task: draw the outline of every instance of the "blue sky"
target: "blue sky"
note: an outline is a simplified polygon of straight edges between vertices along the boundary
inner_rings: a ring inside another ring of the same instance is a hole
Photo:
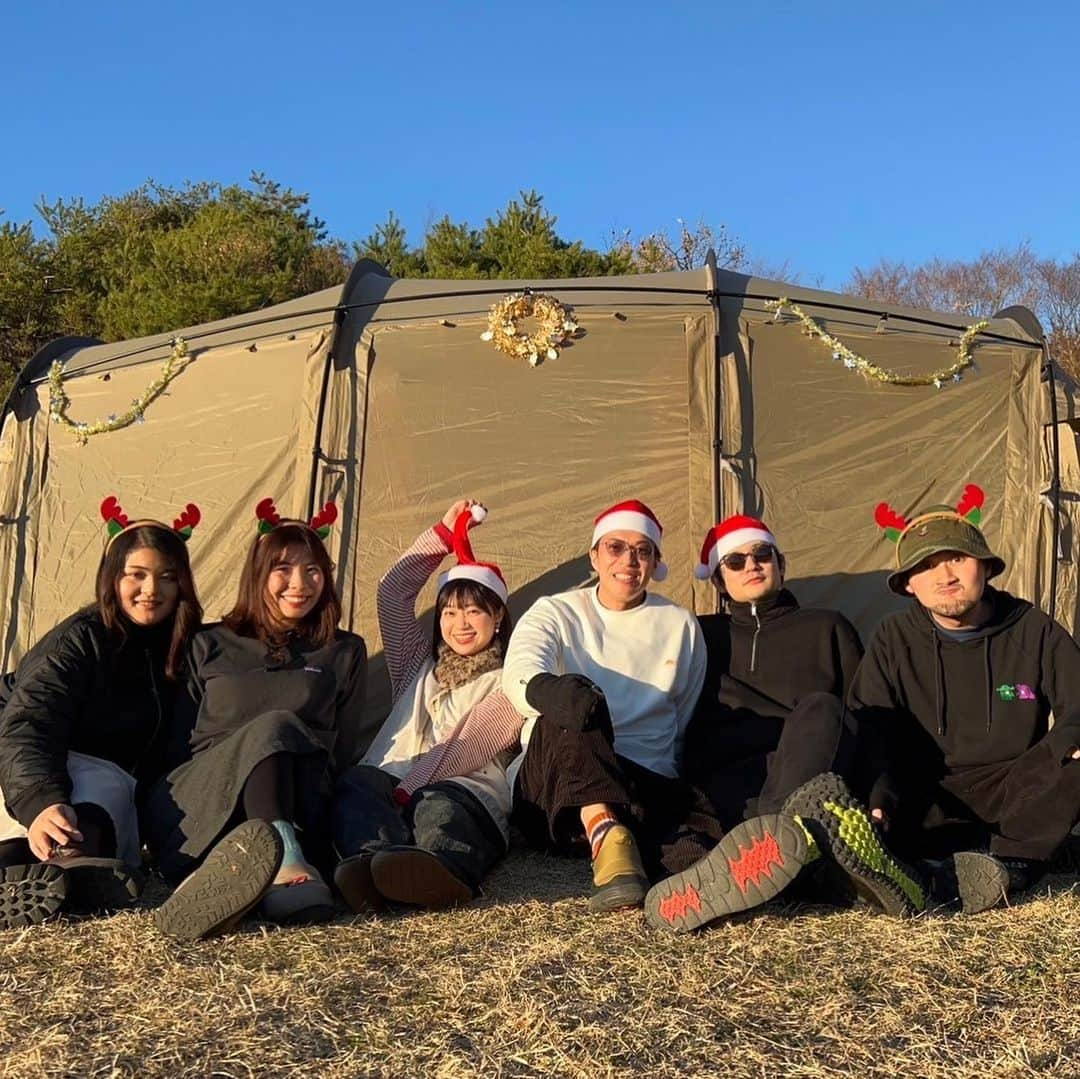
[[[676,218],[723,223],[764,264],[788,264],[805,283],[841,287],[853,266],[889,259],[964,258],[1026,240],[1042,255],[1069,259],[1080,250],[1079,5],[1060,3],[773,3],[757,14],[754,5],[622,2],[340,4],[250,3],[57,3],[7,6],[0,19],[5,44],[0,86],[4,158],[0,172],[0,207],[13,222],[33,218],[36,199],[120,194],[150,177],[171,185],[193,178],[243,182],[254,168],[311,196],[312,209],[344,240],[364,237],[393,207],[418,243],[426,224],[446,213],[477,225],[523,188],[536,188],[558,216],[560,234],[602,247],[614,231],[674,227]]]

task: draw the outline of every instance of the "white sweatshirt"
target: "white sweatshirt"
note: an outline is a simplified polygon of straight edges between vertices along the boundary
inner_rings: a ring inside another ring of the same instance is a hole
[[[527,718],[521,742],[525,748],[538,712],[526,701],[525,688],[537,673],[585,675],[603,690],[612,719],[616,753],[669,778],[677,775],[684,735],[704,680],[707,657],[697,620],[690,612],[664,597],[648,594],[642,603],[627,611],[612,611],[600,605],[596,588],[571,591],[538,600],[515,625],[503,670],[503,690],[518,712]]]

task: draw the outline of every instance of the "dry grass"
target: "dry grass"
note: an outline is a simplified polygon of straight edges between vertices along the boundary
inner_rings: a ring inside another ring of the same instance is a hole
[[[156,936],[145,910],[0,934],[0,982],[7,1005],[0,1026],[0,1075],[143,1076],[575,1076],[951,1076],[1080,1076],[1080,889],[1074,877],[1055,876],[1019,905],[970,918],[940,912],[905,923],[860,912],[774,906],[689,937],[670,939],[647,929],[638,913],[590,917],[583,897],[588,881],[585,865],[517,853],[492,876],[484,901],[464,911],[360,919],[342,917],[330,926],[278,931],[254,922],[229,938],[182,947]]]

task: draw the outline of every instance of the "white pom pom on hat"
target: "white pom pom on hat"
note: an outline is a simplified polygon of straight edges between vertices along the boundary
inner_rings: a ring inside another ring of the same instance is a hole
[[[654,545],[659,556],[661,551],[662,527],[657,517],[647,505],[636,499],[618,503],[604,511],[595,519],[590,547],[594,547],[605,534],[616,530],[634,531],[645,535]],[[668,574],[668,567],[659,557],[651,578],[658,583],[664,581]]]
[[[459,563],[440,578],[440,588],[448,582],[456,580],[468,580],[485,586],[497,595],[505,605],[508,600],[508,588],[500,568],[494,563],[478,561],[474,556],[468,536],[468,530],[472,525],[481,523],[487,516],[487,509],[477,502],[469,509],[462,511],[455,522],[453,533],[453,549]]]
[[[761,520],[745,515],[733,515],[713,527],[706,535],[701,551],[699,563],[694,568],[694,576],[700,580],[706,580],[713,576],[721,560],[738,547],[751,542],[766,543],[778,549],[776,538]]]

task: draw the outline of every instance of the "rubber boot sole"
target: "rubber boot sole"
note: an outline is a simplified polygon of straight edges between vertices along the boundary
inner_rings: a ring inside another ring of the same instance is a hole
[[[375,886],[371,869],[372,853],[363,853],[343,859],[334,870],[334,882],[346,903],[353,912],[360,914],[380,913],[386,910],[386,902]]]
[[[67,899],[64,905],[65,912],[87,914],[119,910],[132,906],[142,893],[145,877],[141,871],[117,859],[86,857],[73,857],[69,859],[58,859],[51,863],[61,869],[67,881]]]
[[[231,928],[249,911],[257,905],[272,884],[283,858],[283,844],[279,833],[268,823],[256,820],[242,823],[215,845],[205,860],[153,914],[154,925],[162,934],[180,941],[193,941],[203,939]]]
[[[637,875],[621,875],[600,886],[595,886],[589,900],[590,910],[597,913],[606,913],[626,909],[641,907],[649,889],[648,879]]]
[[[371,877],[376,890],[387,900],[432,909],[440,909],[465,904],[474,898],[473,889],[450,870],[431,852],[417,848],[379,851],[371,859]]]
[[[645,916],[650,925],[671,932],[691,932],[713,921],[757,906],[777,896],[800,872],[807,860],[807,840],[803,830],[794,820],[782,815],[766,815],[742,823],[731,830],[707,856],[685,870],[662,881],[650,889],[645,898]]]
[[[62,870],[48,862],[8,867],[0,872],[0,929],[22,928],[40,923],[53,916],[59,911],[66,898],[68,882]]]
[[[1002,903],[1006,896],[1009,883],[1009,874],[1007,868],[991,855],[973,851],[956,853],[953,857],[957,887],[963,912],[969,914],[979,913]]]
[[[910,915],[925,909],[925,894],[916,874],[891,854],[880,839],[877,827],[864,806],[854,797],[844,781],[834,773],[823,773],[800,787],[784,802],[783,813],[799,818],[825,857],[830,859],[841,869],[856,894],[876,910],[895,916]]]

